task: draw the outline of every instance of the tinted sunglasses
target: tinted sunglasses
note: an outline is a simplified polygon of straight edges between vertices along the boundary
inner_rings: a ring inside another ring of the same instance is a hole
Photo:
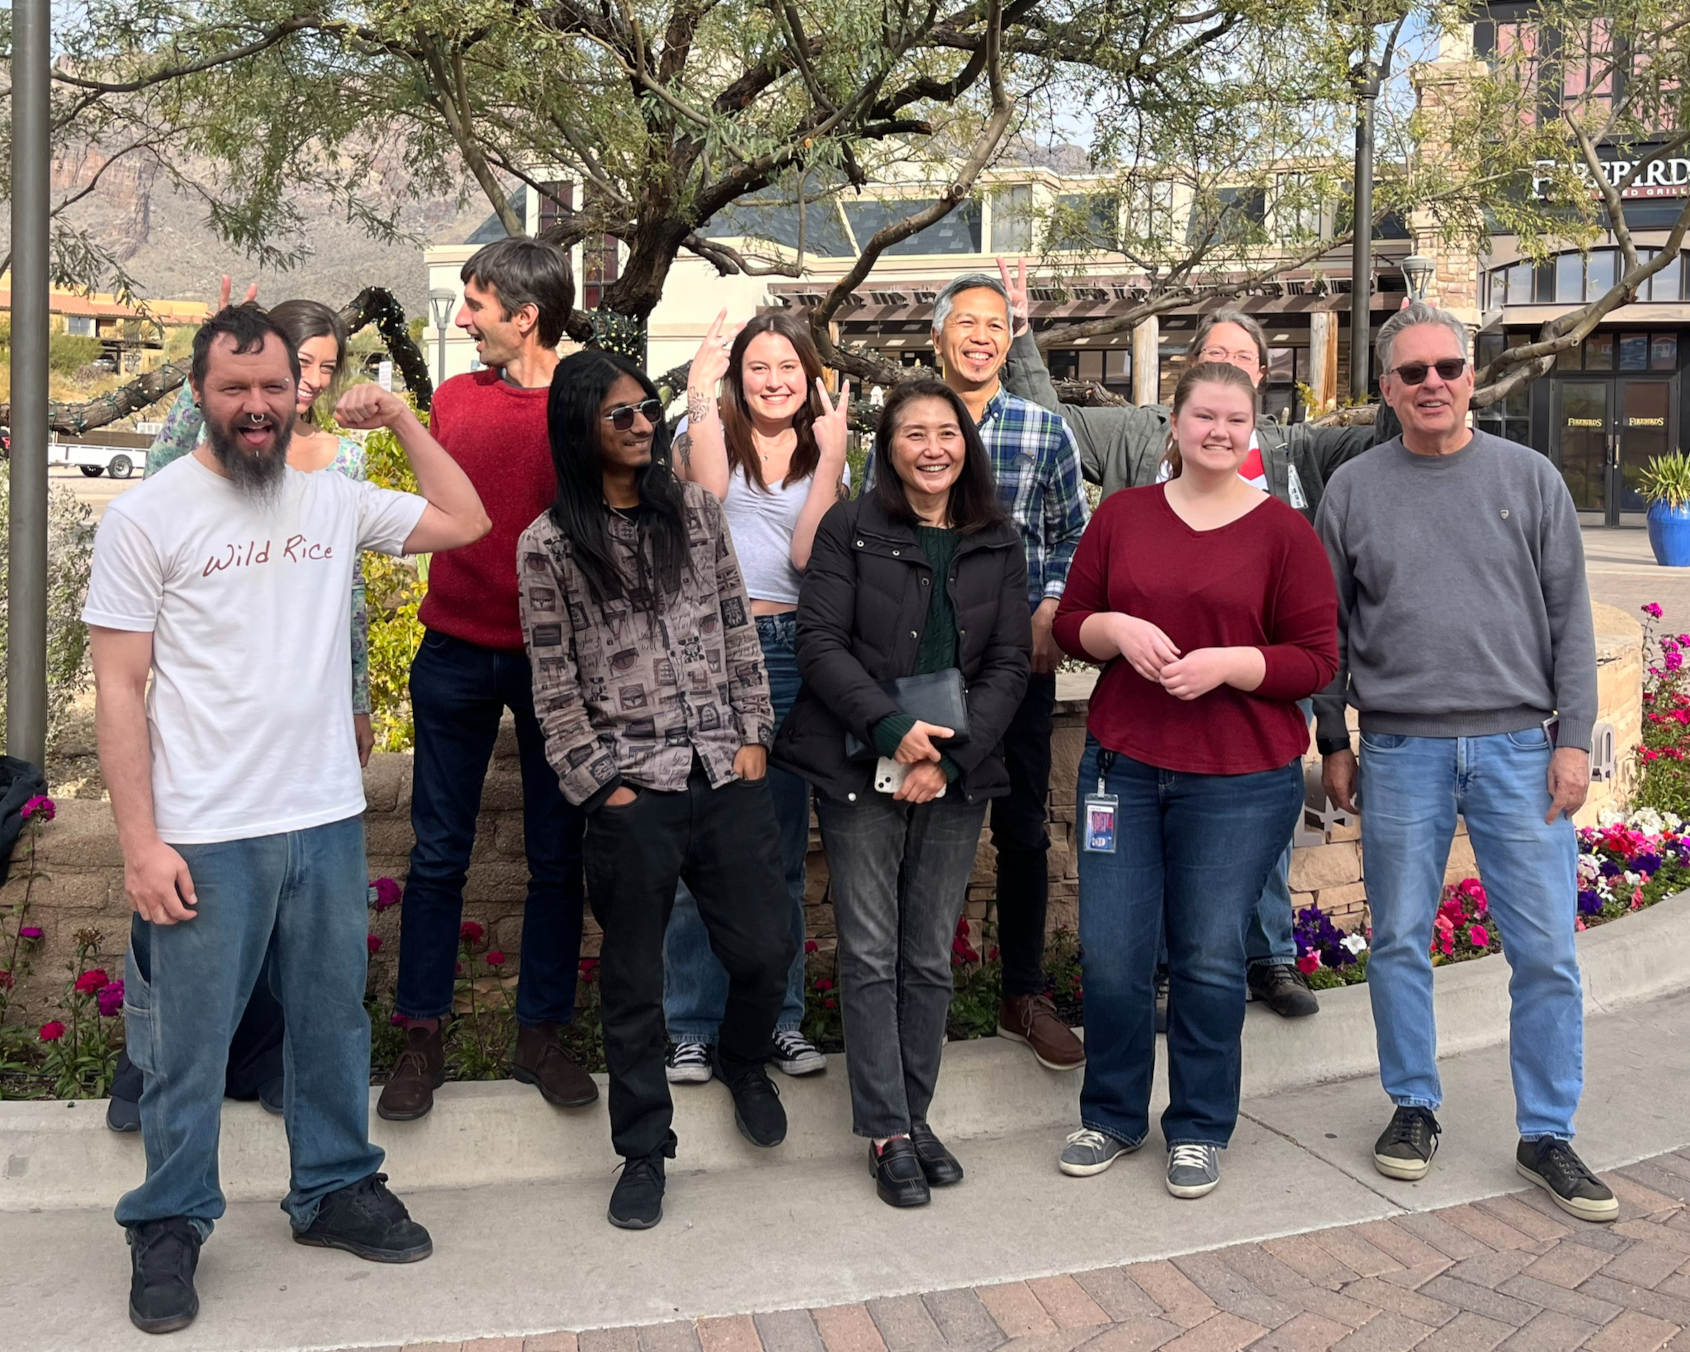
[[[1386,374],[1393,374],[1406,385],[1415,386],[1424,382],[1430,370],[1435,369],[1441,380],[1448,382],[1458,379],[1468,367],[1467,358],[1445,358],[1432,363],[1412,362],[1399,365]]]
[[[635,404],[617,405],[601,416],[612,423],[613,428],[619,431],[630,430],[633,426],[636,413],[643,416],[647,422],[655,427],[662,419],[663,405],[658,399],[650,398]]]

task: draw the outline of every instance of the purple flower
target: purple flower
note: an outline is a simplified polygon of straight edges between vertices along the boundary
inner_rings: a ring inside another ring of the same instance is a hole
[[[38,795],[28,799],[22,809],[21,815],[25,820],[38,816],[44,821],[52,821],[56,814],[56,807],[54,801],[48,796]]]
[[[1662,607],[1657,603],[1650,602],[1642,606],[1641,610],[1652,618],[1658,619],[1662,617]]]
[[[378,913],[400,903],[401,897],[401,888],[391,877],[381,877],[370,882],[370,903]]]
[[[22,926],[18,932],[20,939],[27,941],[40,941],[44,936],[44,932],[39,926]]]
[[[1581,889],[1578,894],[1578,911],[1584,915],[1599,915],[1603,908],[1602,900],[1596,891],[1592,889]]]
[[[120,1014],[123,1006],[124,992],[124,983],[120,980],[110,983],[98,992],[96,999],[99,1014],[104,1017],[114,1017]]]

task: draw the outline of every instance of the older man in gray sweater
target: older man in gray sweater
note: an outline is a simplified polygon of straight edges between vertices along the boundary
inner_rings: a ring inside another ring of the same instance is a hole
[[[1463,323],[1447,312],[1416,302],[1385,322],[1377,339],[1382,393],[1402,421],[1402,435],[1339,469],[1328,486],[1315,523],[1334,566],[1340,600],[1340,673],[1315,706],[1327,793],[1344,808],[1360,807],[1373,938],[1368,974],[1382,1080],[1396,1110],[1373,1155],[1381,1174],[1411,1181],[1428,1173],[1440,1129],[1433,1112],[1440,1106],[1430,955],[1444,867],[1458,814],[1463,815],[1512,975],[1511,1064],[1519,1135],[1515,1167],[1575,1217],[1602,1222],[1618,1215],[1613,1193],[1589,1171],[1569,1145],[1583,1082],[1582,994],[1574,941],[1577,842],[1571,816],[1585,801],[1597,693],[1593,632],[1577,513],[1556,467],[1530,448],[1467,427],[1474,381]],[[1344,721],[1345,695],[1360,713],[1360,774]]]

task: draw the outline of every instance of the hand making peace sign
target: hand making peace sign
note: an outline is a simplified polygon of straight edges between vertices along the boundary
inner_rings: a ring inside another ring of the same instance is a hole
[[[850,380],[843,381],[837,403],[831,400],[822,378],[817,377],[816,388],[823,412],[814,422],[813,430],[822,462],[832,466],[844,465],[849,435],[848,408],[850,393]]]

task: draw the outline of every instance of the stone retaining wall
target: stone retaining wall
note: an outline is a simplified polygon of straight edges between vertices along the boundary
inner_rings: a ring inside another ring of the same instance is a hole
[[[116,974],[127,943],[129,909],[123,895],[122,861],[107,803],[68,799],[44,833],[30,908],[30,922],[43,928],[46,937],[32,960],[32,973],[15,995],[24,1010],[56,1007],[79,930],[98,930],[102,960]],[[468,880],[466,916],[487,926],[490,946],[517,956],[526,883],[520,781],[511,726],[503,727],[483,792],[481,817]],[[1609,606],[1596,606],[1600,718],[1614,727],[1619,775],[1594,785],[1580,822],[1592,821],[1604,808],[1629,801],[1635,775],[1634,753],[1641,739],[1642,630],[1630,617]],[[1320,825],[1319,760],[1312,753],[1304,763],[1311,805],[1293,857],[1291,881],[1295,906],[1318,905],[1347,929],[1360,921],[1366,903],[1359,829],[1353,821]],[[1078,890],[1074,841],[1077,765],[1084,746],[1084,716],[1093,676],[1060,675],[1053,736],[1050,828],[1051,928],[1076,926]],[[404,880],[412,837],[409,817],[411,756],[375,755],[365,775],[367,846],[371,876]],[[825,857],[813,830],[807,896],[809,934],[828,947],[834,934]],[[983,920],[994,891],[994,857],[987,830],[968,892],[967,915],[976,922]],[[391,991],[398,946],[398,909],[371,919],[381,945],[374,957],[378,981]],[[1464,829],[1452,846],[1445,877],[1452,881],[1477,874]],[[0,909],[17,905],[26,887],[27,845],[14,856],[13,879],[0,889]],[[0,963],[4,962],[15,920],[0,928]],[[597,952],[598,931],[589,918],[585,952]]]

